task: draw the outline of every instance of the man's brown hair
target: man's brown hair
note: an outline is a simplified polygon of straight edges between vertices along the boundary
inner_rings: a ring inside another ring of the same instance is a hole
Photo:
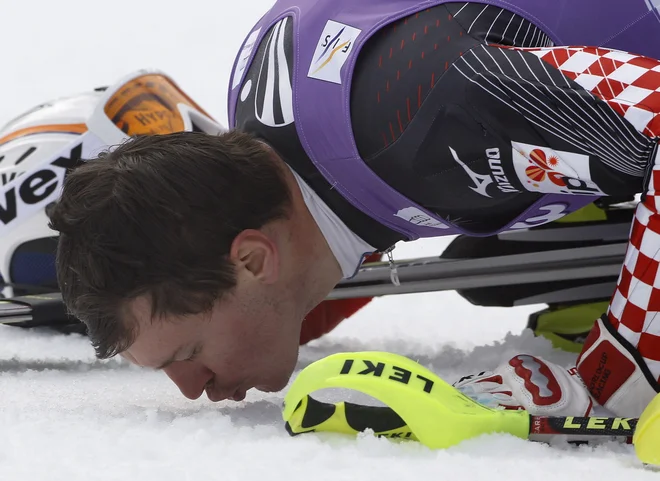
[[[50,227],[60,232],[57,255],[58,280],[64,301],[70,311],[87,325],[88,333],[99,359],[111,357],[127,349],[133,342],[137,333],[135,324],[127,321],[124,311],[128,301],[142,295],[150,297],[153,318],[163,314],[193,314],[208,311],[216,300],[235,286],[234,270],[228,254],[232,241],[244,229],[258,229],[273,220],[286,217],[292,199],[281,169],[268,147],[245,133],[232,131],[220,135],[191,132],[136,137],[73,170],[66,179],[60,199],[49,211]]]

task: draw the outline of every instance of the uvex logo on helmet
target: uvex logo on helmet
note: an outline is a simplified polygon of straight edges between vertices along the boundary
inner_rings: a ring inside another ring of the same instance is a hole
[[[83,140],[81,139],[71,146],[68,153],[64,153],[55,158],[47,164],[41,166],[37,169],[33,169],[18,176],[3,187],[2,196],[0,203],[0,220],[3,227],[7,227],[20,217],[27,214],[26,210],[45,201],[54,194],[61,185],[67,173],[73,168],[82,163]]]
[[[33,154],[34,154],[37,149],[35,146],[30,146],[20,154],[15,161],[14,165],[18,165]],[[23,172],[19,172],[13,171],[9,173],[3,172],[0,176],[0,184],[5,185],[15,179],[15,178]],[[5,159],[5,155],[0,155],[0,164]]]

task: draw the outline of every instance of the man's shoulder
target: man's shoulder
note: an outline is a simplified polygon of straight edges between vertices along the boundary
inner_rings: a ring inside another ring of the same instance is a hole
[[[284,18],[271,27],[262,37],[251,62],[247,68],[239,92],[237,100],[235,119],[236,126],[243,129],[254,128],[253,120],[267,128],[280,128],[293,123],[293,93],[292,89],[293,65],[293,32],[292,23],[289,18]]]

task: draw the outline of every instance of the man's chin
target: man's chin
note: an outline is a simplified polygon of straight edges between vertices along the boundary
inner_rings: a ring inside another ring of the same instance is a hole
[[[278,392],[284,389],[288,385],[288,380],[284,382],[271,382],[254,387],[259,391],[270,393],[274,392]]]
[[[254,388],[263,392],[279,392],[286,388],[292,378],[295,371],[298,359],[298,350],[299,346],[296,343],[295,348],[295,355],[289,356],[288,360],[280,364],[277,371],[269,373],[269,375],[264,377]]]
[[[282,375],[277,378],[268,379],[267,381],[256,386],[255,385],[255,389],[264,392],[277,392],[281,391],[286,388],[291,378],[293,373],[293,372]]]

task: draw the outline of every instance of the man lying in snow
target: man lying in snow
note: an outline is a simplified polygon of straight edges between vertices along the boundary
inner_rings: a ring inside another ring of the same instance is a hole
[[[565,9],[542,0],[459,2],[280,0],[254,26],[239,52],[229,84],[229,132],[215,136],[203,130],[203,114],[196,113],[183,133],[135,138],[70,173],[61,198],[49,213],[53,228],[59,231],[58,276],[65,303],[86,324],[100,358],[121,354],[138,365],[163,369],[187,397],[196,398],[205,391],[211,400],[242,399],[248,389],[281,390],[295,368],[303,319],[342,278],[351,277],[367,254],[388,251],[396,242],[459,233],[482,236],[556,220],[602,196],[644,194],[632,226],[628,253],[607,313],[596,322],[574,370],[568,371],[529,355],[516,356],[495,371],[461,381],[460,388],[500,404],[547,414],[588,415],[596,408],[624,416],[637,416],[658,390],[660,371],[660,293],[656,279],[660,257],[660,222],[654,193],[660,165],[656,154],[660,93],[660,32],[656,9],[641,0],[625,2],[582,0]],[[134,105],[118,103],[105,109],[110,120],[131,114]],[[157,117],[141,117],[140,122],[157,122]]]

